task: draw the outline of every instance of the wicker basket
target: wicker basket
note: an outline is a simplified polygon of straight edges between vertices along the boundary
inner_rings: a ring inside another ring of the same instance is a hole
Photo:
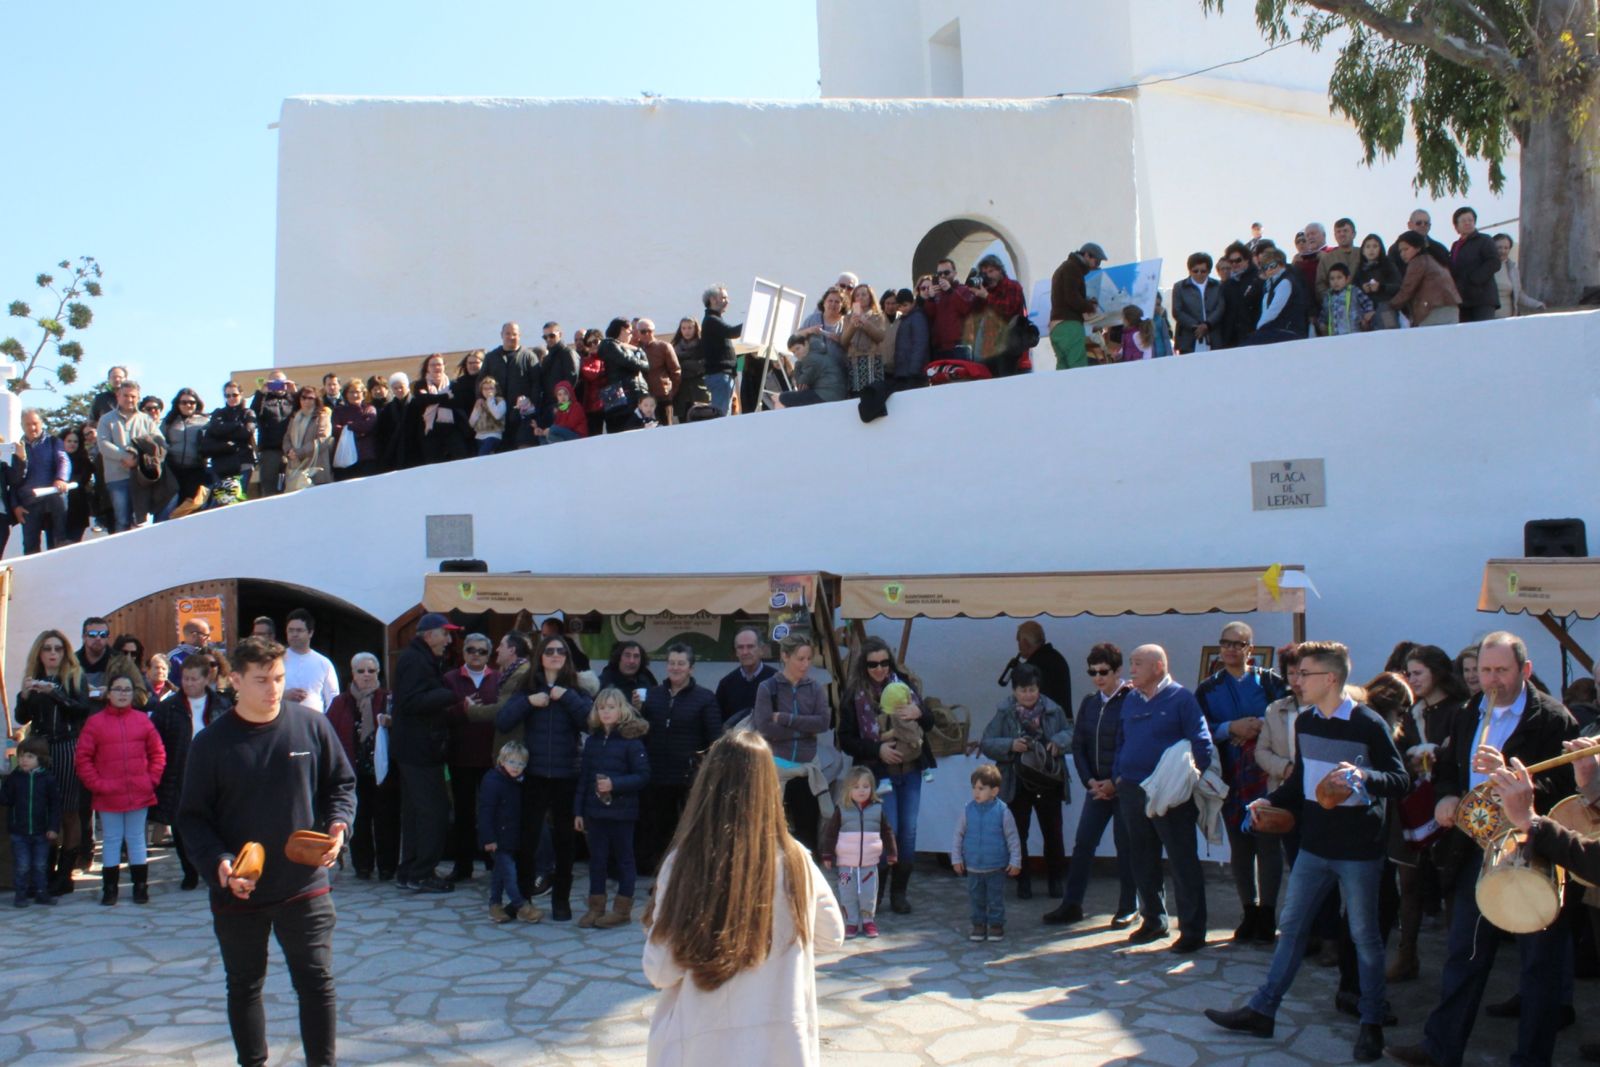
[[[946,706],[936,698],[929,697],[924,702],[933,719],[933,727],[928,734],[928,744],[936,757],[961,755],[966,751],[971,725],[970,715],[965,706],[959,704]]]

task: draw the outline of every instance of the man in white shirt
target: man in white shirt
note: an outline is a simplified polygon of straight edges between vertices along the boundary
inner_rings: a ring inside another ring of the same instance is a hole
[[[336,672],[331,660],[311,649],[310,643],[314,630],[314,618],[308,610],[299,608],[289,613],[285,633],[289,646],[285,654],[285,686],[284,700],[300,704],[324,714],[340,691]]]

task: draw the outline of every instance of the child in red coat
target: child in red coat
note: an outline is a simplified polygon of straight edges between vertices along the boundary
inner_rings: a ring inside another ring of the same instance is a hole
[[[109,678],[106,708],[87,719],[75,750],[75,769],[81,782],[92,793],[93,809],[101,814],[103,830],[101,905],[110,906],[117,902],[122,848],[126,842],[135,904],[148,903],[148,868],[145,827],[148,810],[156,803],[156,790],[165,769],[166,755],[160,737],[148,716],[133,708],[134,686],[128,677]]]

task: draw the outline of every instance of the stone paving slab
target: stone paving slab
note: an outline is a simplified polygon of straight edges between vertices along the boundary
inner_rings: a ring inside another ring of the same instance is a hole
[[[990,944],[965,941],[965,893],[959,878],[927,861],[912,883],[913,916],[881,916],[882,939],[853,941],[821,964],[818,981],[825,1063],[846,1067],[946,1067],[1025,1063],[1032,1067],[1122,1065],[1319,1067],[1348,1062],[1356,1022],[1331,1010],[1337,971],[1307,963],[1279,1015],[1276,1039],[1266,1043],[1217,1030],[1199,1010],[1241,1004],[1264,977],[1271,951],[1219,941],[1196,956],[1176,957],[1159,945],[1131,948],[1107,925],[1112,886],[1097,873],[1087,903],[1090,919],[1066,933],[1038,922],[1053,900],[1008,901],[1007,941]],[[491,925],[484,914],[485,876],[445,896],[411,895],[342,874],[336,877],[340,1057],[350,1064],[643,1065],[654,997],[639,971],[641,928],[581,931],[570,923]],[[235,1062],[224,1015],[223,978],[202,893],[180,893],[170,850],[155,851],[150,906],[98,907],[98,877],[79,876],[79,890],[54,909],[0,910],[0,1064],[28,1067],[171,1064],[225,1065]],[[1390,990],[1402,1026],[1390,1030],[1391,1041],[1414,1042],[1435,995],[1443,933],[1433,928],[1424,932],[1424,977]],[[264,994],[273,1065],[300,1064],[293,992],[275,948]],[[1211,937],[1223,940],[1238,920],[1238,907],[1226,868],[1207,863]],[[1476,1027],[1470,1065],[1504,1064],[1514,1044],[1514,1025],[1484,1017]],[[1515,989],[1515,949],[1502,953],[1486,999],[1499,1000]],[[1577,1034],[1568,1032],[1558,1047],[1558,1062],[1575,1062]],[[1580,1014],[1594,986],[1579,983]]]

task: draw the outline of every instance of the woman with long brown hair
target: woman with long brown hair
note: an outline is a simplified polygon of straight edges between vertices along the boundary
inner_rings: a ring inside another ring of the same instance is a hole
[[[45,741],[49,747],[50,764],[60,788],[62,820],[58,854],[53,865],[47,859],[48,889],[53,897],[73,892],[72,873],[81,841],[80,813],[82,788],[73,763],[77,741],[90,712],[88,687],[70,641],[62,631],[52,629],[40,632],[27,655],[26,672],[15,703],[17,724],[29,726],[28,736]],[[93,852],[92,838],[87,851]]]
[[[652,1021],[646,1062],[654,1067],[705,1063],[760,1062],[770,1067],[821,1063],[815,976],[815,950],[836,950],[843,942],[843,918],[826,881],[804,848],[788,834],[772,751],[758,733],[739,731],[722,737],[707,753],[670,850],[661,867],[645,922],[649,931],[643,955],[644,976],[662,993]]]

